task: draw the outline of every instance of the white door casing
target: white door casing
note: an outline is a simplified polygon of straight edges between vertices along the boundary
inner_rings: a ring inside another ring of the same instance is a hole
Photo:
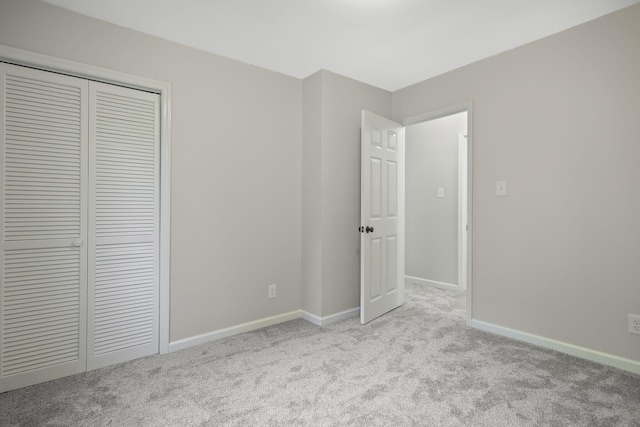
[[[171,145],[171,120],[172,90],[171,83],[112,70],[11,47],[0,44],[0,61],[90,80],[102,82],[158,94],[160,98],[160,192],[160,286],[159,343],[160,353],[169,353],[169,320],[171,237]]]
[[[361,228],[361,323],[364,324],[404,304],[404,126],[363,109],[361,124]]]
[[[467,204],[467,168],[468,136],[467,132],[460,132],[458,139],[458,209],[458,289],[461,291],[466,291],[467,285],[467,235],[468,231]]]

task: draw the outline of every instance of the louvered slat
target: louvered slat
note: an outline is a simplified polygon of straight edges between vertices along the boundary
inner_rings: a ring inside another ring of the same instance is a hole
[[[126,235],[153,235],[155,226],[154,221],[140,221],[138,214],[146,214],[149,219],[154,217],[155,205],[153,205],[155,180],[155,142],[156,128],[154,100],[146,101],[99,91],[96,98],[95,138],[96,160],[96,204],[109,207],[120,206],[124,208],[117,214],[102,217],[100,208],[97,209],[96,230],[96,237],[110,237]],[[134,139],[138,145],[144,147],[145,151],[129,151],[115,150],[112,146],[114,136],[119,136]],[[132,202],[137,203],[135,215],[128,211],[127,206]],[[149,201],[148,205],[138,205],[142,201]],[[128,185],[122,186],[123,181]]]
[[[111,245],[97,248],[96,254],[95,325],[95,356],[127,348],[133,345],[154,342],[154,297],[155,293],[154,260],[154,245],[151,243],[144,246],[136,245],[136,251],[132,252],[126,245]],[[114,308],[133,304],[135,308],[136,318],[142,319],[142,324],[135,334],[129,334],[134,330],[131,317],[121,316]],[[136,281],[131,281],[131,274],[137,272],[143,273]],[[124,260],[122,254],[127,254]]]
[[[0,391],[30,384],[84,370],[86,350],[86,259],[72,242],[86,238],[86,184],[82,185],[81,178],[86,171],[87,119],[87,83],[78,79],[8,65],[0,64],[3,85],[0,103],[2,155],[1,173],[2,225],[2,278],[0,300]]]
[[[36,365],[40,367],[48,363],[56,364],[63,360],[76,360],[80,352],[79,320],[81,307],[79,283],[80,279],[80,266],[79,251],[75,248],[55,248],[38,250],[5,250],[3,278],[3,376],[13,375],[33,369],[35,358],[39,361]],[[39,337],[56,338],[54,348],[47,342],[36,342]],[[43,313],[63,312],[65,316],[43,317]],[[31,228],[30,236],[43,237]],[[24,342],[31,343],[28,352],[24,351]],[[64,354],[61,360],[61,348]],[[72,353],[76,359],[70,359]]]
[[[7,76],[5,84],[5,132],[4,151],[5,165],[4,194],[5,214],[7,218],[29,215],[37,220],[30,223],[4,222],[4,240],[16,240],[46,238],[78,238],[80,233],[80,222],[76,220],[63,227],[52,220],[51,212],[64,207],[80,212],[81,198],[79,179],[81,158],[80,135],[82,126],[81,88],[44,83],[32,78],[17,76]],[[63,193],[46,186],[48,180],[58,178],[61,172],[72,180]],[[62,147],[49,139],[52,134],[73,144],[71,149]],[[46,151],[34,150],[33,144],[46,147]],[[45,113],[39,110],[44,102],[48,107]],[[21,139],[27,136],[32,141],[26,145]],[[37,108],[34,112],[30,111],[29,106]],[[22,104],[19,109],[14,106],[18,103]]]
[[[2,150],[1,176],[2,276],[0,298],[0,392],[6,390],[158,352],[159,237],[159,99],[157,95],[4,64],[0,64],[3,85],[0,103]],[[90,231],[88,244],[84,246],[88,218]]]
[[[92,124],[90,143],[93,148],[91,188],[96,192],[92,199],[90,233],[95,245],[91,245],[89,257],[90,271],[90,306],[89,367],[95,367],[157,352],[158,268],[158,176],[158,97],[154,95],[96,84],[91,86]]]

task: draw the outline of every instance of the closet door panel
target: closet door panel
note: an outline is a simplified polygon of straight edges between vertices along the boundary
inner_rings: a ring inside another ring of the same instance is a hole
[[[109,85],[90,82],[90,143],[89,264],[89,301],[88,370],[158,352],[159,260],[159,95]]]
[[[0,392],[84,371],[86,366],[86,315],[87,259],[83,246],[87,236],[87,181],[83,178],[87,175],[88,103],[88,84],[85,80],[0,63],[1,94],[0,103],[0,174],[2,181],[0,188],[2,236],[0,259],[2,270],[0,289]]]

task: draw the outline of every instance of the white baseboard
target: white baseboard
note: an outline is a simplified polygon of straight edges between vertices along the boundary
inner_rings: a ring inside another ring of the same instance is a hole
[[[323,317],[317,316],[302,310],[298,310],[287,313],[257,320],[199,335],[175,341],[169,344],[169,352],[173,352],[238,334],[251,331],[276,324],[300,318],[304,319],[319,326],[325,326],[344,319],[359,315],[360,311],[359,306],[348,310]]]
[[[249,322],[207,333],[175,341],[169,344],[169,352],[173,352],[227,337],[273,325],[300,318],[302,317],[302,310],[296,310],[294,311]]]
[[[605,365],[614,367],[636,374],[640,374],[640,361],[625,358],[581,347],[571,344],[531,334],[485,322],[477,320],[471,320],[471,326],[480,330],[511,338],[578,357]]]
[[[443,289],[459,291],[460,290],[458,285],[426,279],[424,279],[412,276],[405,276],[405,285],[410,284],[416,284],[426,286],[430,286],[439,288]]]
[[[335,322],[355,316],[359,316],[360,312],[360,307],[356,307],[351,309],[347,310],[324,317],[320,317],[310,313],[303,310],[301,317],[306,320],[319,326],[325,326]]]

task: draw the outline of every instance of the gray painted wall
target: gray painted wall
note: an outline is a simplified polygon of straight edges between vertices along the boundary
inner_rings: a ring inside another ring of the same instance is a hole
[[[477,320],[640,361],[640,337],[627,333],[627,313],[640,313],[640,243],[640,199],[638,191],[640,172],[640,4],[393,93],[393,115],[397,120],[473,99],[473,316]],[[508,180],[508,197],[495,197],[495,182]]]
[[[360,261],[359,257],[360,235],[357,231],[360,219],[360,110],[365,109],[387,116],[391,116],[391,93],[327,71],[323,70],[303,80],[303,115],[305,119],[303,129],[303,165],[302,180],[303,184],[302,253],[303,264],[302,277],[302,309],[321,317],[360,307]],[[316,113],[320,109],[320,120]]]
[[[391,94],[329,73],[320,88],[307,88],[320,107],[303,104],[303,81],[78,15],[34,0],[3,0],[0,4],[0,44],[173,83],[171,341],[298,309],[304,304],[326,316],[358,305],[357,233],[359,202],[359,110],[364,107],[399,120],[471,99],[474,103],[474,229],[473,312],[476,319],[639,361],[640,339],[626,332],[627,313],[640,313],[639,270],[640,200],[637,196],[640,120],[640,4],[570,30],[434,78]],[[302,237],[302,224],[311,224],[313,203],[321,210],[319,235]],[[307,138],[317,128],[321,133],[320,165],[313,163],[313,152],[303,158],[303,147],[317,149]],[[321,108],[321,124],[312,124],[303,138],[303,115],[314,122],[308,108]],[[495,198],[495,180],[508,180],[509,197]],[[318,246],[309,252],[315,271],[302,262],[301,253],[307,253],[309,241]],[[266,300],[267,284],[278,283],[278,299]],[[301,187],[308,184],[319,196],[302,199]],[[312,288],[306,299],[307,282],[301,286],[303,265]],[[303,177],[303,169],[321,168]]]
[[[467,113],[466,112],[407,126],[405,133],[406,144],[405,203],[405,271],[406,275],[426,280],[458,285],[458,192],[459,134],[467,129]],[[437,197],[437,188],[444,188],[443,198]]]
[[[31,0],[1,0],[0,5],[0,44],[172,83],[172,165],[170,337],[172,341],[295,310],[300,308],[301,186],[301,116],[302,82],[296,79],[156,38]],[[278,283],[278,298],[267,300],[267,285]]]
[[[322,104],[323,72],[317,72],[303,81],[302,115],[303,119],[302,134],[302,197],[301,224],[302,228],[301,261],[301,308],[306,311],[317,316],[321,316],[322,310],[322,200],[321,194],[322,188]]]

